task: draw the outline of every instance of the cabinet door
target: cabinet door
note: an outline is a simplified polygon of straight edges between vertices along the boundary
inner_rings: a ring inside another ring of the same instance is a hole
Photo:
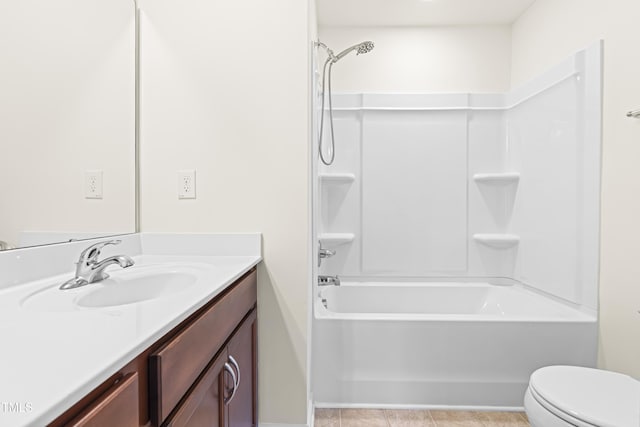
[[[228,345],[229,359],[229,364],[237,364],[238,376],[238,386],[234,396],[227,405],[228,421],[228,427],[257,427],[257,367],[256,346],[257,333],[256,310],[254,309],[234,335]],[[226,379],[228,386],[232,386],[230,379]]]
[[[196,383],[192,389],[163,426],[182,427],[226,427],[226,416],[224,412],[225,398],[226,392],[224,389],[224,377],[231,376],[225,372],[230,369],[228,366],[228,355],[225,347],[208,366],[204,373]]]

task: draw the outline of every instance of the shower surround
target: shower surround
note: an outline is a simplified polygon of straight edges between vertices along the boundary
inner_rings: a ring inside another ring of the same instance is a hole
[[[402,402],[414,406],[520,407],[530,372],[540,366],[560,363],[593,366],[596,360],[601,116],[601,43],[577,53],[543,75],[508,94],[340,94],[334,96],[336,159],[332,166],[319,168],[319,241],[337,255],[324,261],[319,273],[341,276],[346,288],[356,287],[364,308],[353,313],[336,309],[342,298],[315,290],[313,369],[314,398],[318,406],[403,406],[390,395],[413,397]],[[520,305],[503,302],[489,320],[476,312],[426,313],[416,307],[398,312],[392,308],[407,284],[438,282],[442,289],[468,282],[469,293],[419,291],[406,299],[414,302],[426,298],[424,306],[453,307],[480,288],[506,286],[523,294]],[[553,316],[549,310],[526,314],[527,300],[545,299],[566,309],[567,316]],[[362,290],[383,281],[388,290],[377,309],[371,309],[376,293]],[[398,362],[389,367],[382,350],[390,345],[398,352]],[[421,370],[405,361],[409,355],[425,369]],[[437,370],[439,359],[451,362]],[[477,329],[481,335],[461,333]],[[562,342],[571,342],[572,352]],[[396,337],[405,337],[401,346]]]

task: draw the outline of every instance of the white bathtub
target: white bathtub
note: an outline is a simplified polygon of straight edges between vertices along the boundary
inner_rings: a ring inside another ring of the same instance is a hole
[[[516,409],[523,407],[523,398],[530,374],[539,367],[556,364],[594,366],[596,362],[597,324],[594,316],[529,291],[520,285],[500,286],[483,283],[343,283],[342,287],[328,287],[321,290],[314,302],[315,320],[313,334],[313,388],[316,407],[451,407]]]

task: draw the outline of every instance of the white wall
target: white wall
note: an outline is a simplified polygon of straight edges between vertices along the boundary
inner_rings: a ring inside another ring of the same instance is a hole
[[[359,28],[323,27],[319,29],[320,40],[329,46],[336,54],[349,46],[367,40],[373,41],[376,47],[370,54],[356,56],[354,52],[333,66],[333,91],[366,92],[506,92],[510,87],[511,35],[509,26],[475,26],[471,27],[427,27],[417,28],[383,27]]]
[[[134,100],[134,8],[131,0],[104,1],[100,0],[26,0],[15,2],[3,2],[0,17],[0,156],[0,240],[19,245],[19,233],[23,231],[134,232],[134,129],[135,123]],[[84,172],[96,169],[103,170],[103,200],[89,200],[84,198]]]
[[[262,232],[264,261],[258,271],[259,383],[260,423],[306,424],[307,420],[307,324],[310,271],[309,212],[309,74],[308,5],[306,1],[292,0],[262,1],[154,0],[141,3],[142,13],[142,227],[144,231]],[[176,170],[196,168],[196,200],[178,200]]]
[[[625,118],[625,112],[640,107],[640,58],[637,54],[637,24],[640,20],[640,2],[629,0],[617,0],[605,2],[594,0],[538,0],[513,26],[512,67],[512,83],[516,85],[554,64],[569,54],[600,38],[604,39],[603,169],[602,176],[600,303],[600,344],[599,363],[601,367],[624,372],[640,379],[640,316],[637,312],[640,308],[640,264],[638,258],[640,251],[640,202],[637,196],[640,192],[640,169],[637,162],[640,157],[640,121]]]

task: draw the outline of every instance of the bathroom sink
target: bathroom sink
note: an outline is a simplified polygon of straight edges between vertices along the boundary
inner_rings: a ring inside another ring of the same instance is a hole
[[[213,267],[208,265],[175,263],[170,265],[152,265],[136,266],[123,270],[112,270],[108,279],[71,290],[59,290],[60,283],[55,283],[28,295],[21,302],[21,307],[32,310],[50,312],[67,312],[83,309],[115,307],[163,298],[188,290],[198,283]]]
[[[75,302],[79,307],[108,307],[135,303],[158,298],[174,293],[183,291],[197,282],[197,276],[192,273],[180,271],[136,275],[132,277],[109,279],[101,282],[91,291],[77,298]]]

